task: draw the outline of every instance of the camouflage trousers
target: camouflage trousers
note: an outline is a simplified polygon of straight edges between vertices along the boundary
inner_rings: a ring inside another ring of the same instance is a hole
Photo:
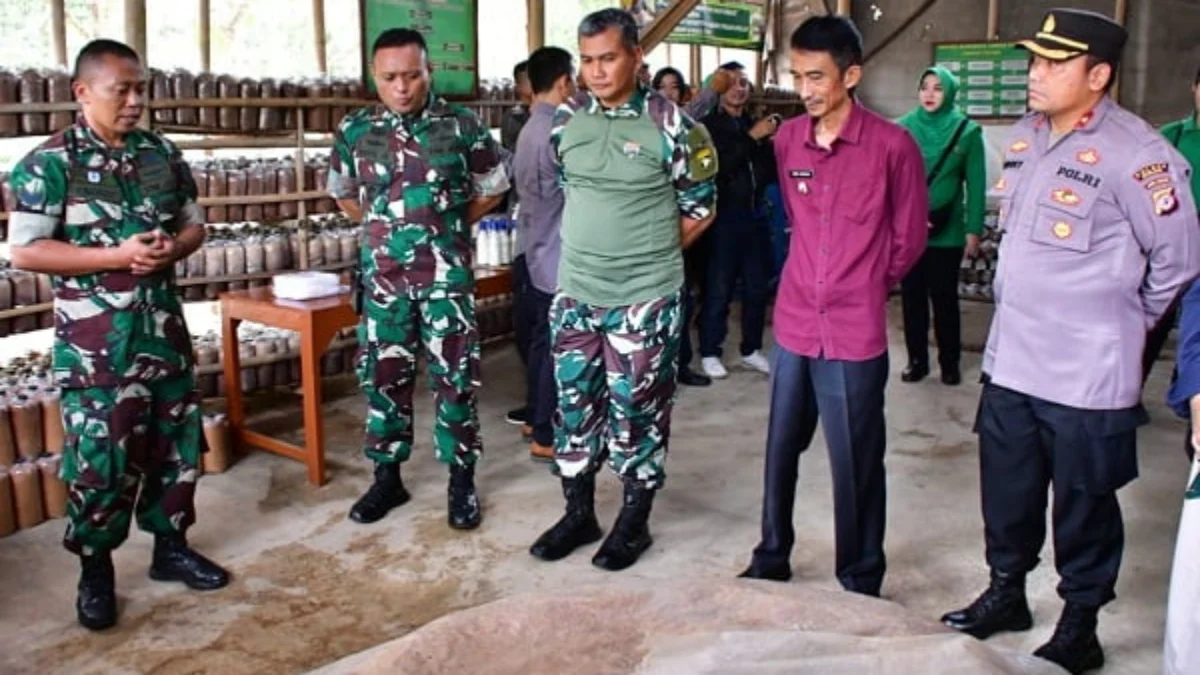
[[[474,465],[482,451],[476,404],[476,389],[479,384],[480,349],[474,297],[469,295],[429,299],[402,297],[383,297],[374,293],[364,299],[363,321],[359,325],[359,351],[356,368],[368,406],[366,427],[365,454],[374,461],[382,463],[404,462],[409,458],[414,440],[413,423],[413,399],[416,377],[416,359],[423,346],[435,407],[433,437],[437,458],[445,464]]]
[[[613,308],[592,307],[559,293],[551,308],[551,325],[558,396],[555,443],[557,472],[566,478],[595,472],[607,458],[611,467],[625,482],[636,482],[650,489],[660,488],[665,478],[664,468],[675,392],[682,323],[682,298],[680,294],[640,304]]]
[[[62,409],[66,438],[61,475],[68,486],[69,494],[65,547],[72,552],[85,555],[118,547],[127,537],[134,512],[141,530],[157,534],[184,533],[195,521],[194,496],[204,444],[200,400],[191,374],[159,381],[128,383],[115,387],[70,388],[63,390]]]

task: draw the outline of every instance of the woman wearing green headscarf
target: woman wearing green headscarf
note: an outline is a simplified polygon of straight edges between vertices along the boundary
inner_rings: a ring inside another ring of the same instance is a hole
[[[930,374],[928,340],[931,300],[942,382],[950,386],[961,383],[960,361],[961,343],[958,286],[959,271],[964,255],[973,258],[977,253],[985,213],[986,171],[981,128],[954,105],[959,86],[958,80],[949,70],[932,66],[922,74],[919,87],[919,105],[898,120],[911,134],[921,148],[929,187],[930,231],[926,252],[902,283],[903,308],[908,364],[902,375],[903,382],[918,382]]]

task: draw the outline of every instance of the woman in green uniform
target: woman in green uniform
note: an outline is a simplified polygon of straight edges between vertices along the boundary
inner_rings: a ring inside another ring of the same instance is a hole
[[[981,128],[955,106],[959,84],[957,78],[943,67],[930,67],[921,75],[918,106],[898,120],[912,135],[921,148],[929,187],[930,227],[927,249],[918,263],[903,281],[903,308],[908,364],[901,377],[906,382],[917,382],[929,375],[928,336],[931,300],[942,382],[950,386],[961,383],[960,363],[961,343],[958,297],[958,275],[964,254],[972,258],[977,254],[985,209],[986,171]]]

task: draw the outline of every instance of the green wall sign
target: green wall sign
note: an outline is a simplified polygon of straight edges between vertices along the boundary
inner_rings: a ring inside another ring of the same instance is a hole
[[[664,41],[679,44],[694,44],[736,49],[762,50],[766,22],[766,14],[764,2],[728,2],[717,0],[703,0],[699,5],[686,15]],[[654,15],[644,9],[651,3],[644,1],[625,4],[626,8],[632,8],[644,27]],[[654,5],[657,12],[663,11],[671,4],[670,0],[657,0]]]
[[[360,0],[360,10],[363,60],[363,78],[369,91],[375,91],[370,69],[371,46],[381,33],[390,28],[412,28],[422,33],[428,45],[430,60],[433,68],[434,88],[437,93],[448,98],[476,98],[478,88],[478,41],[476,0]]]
[[[971,117],[992,118],[1019,117],[1027,113],[1028,53],[1014,43],[996,42],[936,43],[933,49],[933,62],[950,70],[959,78],[961,87],[958,99],[959,106]]]

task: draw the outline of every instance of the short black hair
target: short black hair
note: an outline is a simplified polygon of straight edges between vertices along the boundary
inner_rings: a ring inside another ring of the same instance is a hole
[[[845,73],[851,66],[863,64],[863,48],[862,36],[852,20],[844,16],[823,15],[811,17],[801,24],[792,34],[790,44],[792,50],[802,51],[825,52],[830,54],[841,73]]]
[[[514,66],[512,73],[514,82],[518,81],[522,75],[528,73],[529,69],[529,61],[522,61]]]
[[[372,58],[380,49],[403,47],[415,45],[428,57],[428,47],[425,39],[420,32],[406,28],[391,28],[381,33],[372,45]]]
[[[634,51],[639,45],[638,28],[633,15],[626,11],[614,8],[610,8],[594,12],[586,16],[579,25],[578,34],[580,38],[587,37],[593,37],[611,28],[619,28],[623,45],[627,50]]]
[[[667,76],[674,76],[678,81],[682,92],[688,91],[688,85],[682,73],[675,68],[668,66],[657,71],[652,79],[652,88],[657,91],[661,87],[663,79]]]
[[[532,89],[535,94],[542,94],[550,91],[558,80],[563,77],[571,78],[573,70],[572,58],[569,52],[557,47],[542,47],[533,52],[530,56],[528,62],[528,75]]]
[[[86,69],[97,63],[107,55],[140,63],[140,57],[134,49],[121,42],[108,39],[97,39],[88,43],[81,49],[76,58],[74,67],[73,78],[78,80]]]
[[[719,66],[719,70],[745,70],[745,66],[741,63],[737,61],[729,61]]]
[[[1089,53],[1086,57],[1086,70],[1090,73],[1093,68],[1101,64],[1109,64],[1111,67],[1111,73],[1105,86],[1104,93],[1110,93],[1116,82],[1120,65],[1120,61],[1101,57]]]

